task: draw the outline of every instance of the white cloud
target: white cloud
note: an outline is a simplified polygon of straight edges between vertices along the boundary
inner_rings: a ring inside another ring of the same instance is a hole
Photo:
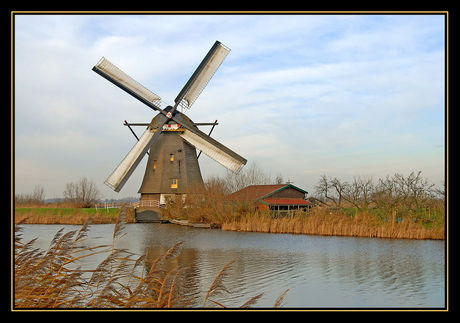
[[[49,189],[52,195],[59,195],[68,178],[89,174],[97,179],[107,197],[119,196],[103,186],[103,181],[134,144],[134,139],[122,123],[124,119],[133,122],[148,122],[155,116],[154,112],[90,70],[103,55],[167,102],[172,102],[216,38],[233,49],[210,83],[187,115],[197,122],[220,121],[212,136],[248,159],[257,159],[260,165],[276,173],[280,172],[310,190],[320,173],[329,172],[337,176],[355,174],[361,169],[377,173],[386,170],[391,173],[403,168],[430,169],[434,181],[439,182],[443,176],[442,158],[429,157],[443,152],[417,144],[426,141],[432,147],[443,143],[444,67],[444,23],[438,16],[329,16],[301,15],[296,16],[196,15],[113,15],[102,16],[18,15],[15,19],[15,117],[16,181],[18,189],[27,187],[28,183],[44,181],[42,173],[56,178]],[[142,163],[124,188],[122,195],[135,195],[145,168]],[[200,162],[204,174],[223,171],[214,161],[204,158]],[[402,161],[389,166],[380,161],[389,159]],[[404,147],[415,147],[410,153],[416,159],[407,156]],[[26,163],[36,159],[33,167]]]

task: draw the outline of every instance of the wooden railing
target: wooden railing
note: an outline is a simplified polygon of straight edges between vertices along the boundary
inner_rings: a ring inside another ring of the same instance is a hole
[[[133,207],[160,207],[159,202],[158,200],[140,200],[140,201],[133,203],[132,204]]]

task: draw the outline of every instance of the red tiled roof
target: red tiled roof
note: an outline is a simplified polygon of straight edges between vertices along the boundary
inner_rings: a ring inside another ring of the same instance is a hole
[[[281,184],[277,185],[252,185],[231,194],[225,197],[224,200],[230,201],[245,200],[256,200],[270,193],[282,188],[286,186],[286,184]]]
[[[311,204],[311,203],[302,199],[290,198],[283,198],[279,199],[271,198],[267,198],[269,199],[265,199],[261,200],[261,202],[265,202],[266,204],[273,205],[307,205]]]

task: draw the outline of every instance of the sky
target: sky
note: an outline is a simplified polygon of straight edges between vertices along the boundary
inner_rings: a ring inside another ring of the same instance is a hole
[[[440,189],[445,176],[445,17],[440,15],[86,15],[14,15],[14,177],[16,193],[31,193],[36,185],[43,185],[47,198],[61,197],[66,184],[83,176],[93,178],[105,199],[137,196],[148,157],[145,157],[119,194],[103,183],[137,141],[122,121],[148,123],[157,113],[90,70],[103,56],[170,105],[216,40],[232,49],[197,101],[186,114],[195,122],[219,122],[212,134],[214,138],[247,159],[249,164],[255,162],[267,173],[279,174],[312,195],[321,173],[350,182],[356,175],[368,175],[378,179],[390,174],[418,171]],[[226,174],[226,168],[202,154],[199,161],[203,177]],[[136,128],[140,136],[144,130]],[[207,133],[210,127],[201,127]]]

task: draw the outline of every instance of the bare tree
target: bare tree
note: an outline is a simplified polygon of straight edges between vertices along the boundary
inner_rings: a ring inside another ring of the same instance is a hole
[[[278,173],[275,178],[274,184],[283,184],[284,182],[282,174]]]
[[[428,199],[432,197],[433,192],[431,191],[435,184],[429,184],[427,178],[423,179],[420,175],[421,171],[417,173],[413,172],[406,177],[402,174],[395,174],[394,179],[399,187],[400,193],[406,206],[410,209],[414,208],[418,208],[424,205]]]
[[[66,201],[72,203],[76,207],[87,208],[93,206],[101,197],[101,193],[92,179],[89,179],[83,176],[76,182],[71,182],[67,183],[64,191],[63,195]]]
[[[434,189],[434,192],[443,199],[445,199],[446,192],[445,181],[442,181],[442,184],[443,188],[441,189],[437,189],[439,188]]]
[[[342,201],[343,195],[346,191],[349,185],[348,182],[342,182],[337,178],[335,178],[330,180],[330,187],[331,185],[333,189],[334,188],[336,195],[337,193],[338,199],[338,205],[340,206],[342,205]]]
[[[225,182],[227,192],[232,193],[251,185],[265,185],[277,183],[282,181],[282,175],[278,174],[275,179],[272,179],[271,175],[264,172],[258,164],[257,162],[253,162],[248,166],[247,166],[239,172],[235,173],[228,171],[223,181]]]
[[[315,195],[319,197],[324,197],[331,200],[336,204],[336,202],[333,196],[331,196],[331,189],[332,187],[329,180],[325,174],[324,174],[320,176],[320,179],[315,187],[314,186],[315,191]]]
[[[342,205],[342,198],[345,191],[349,184],[346,182],[341,182],[337,177],[333,178],[329,177],[329,178],[325,175],[321,175],[318,183],[315,187],[315,194],[318,196],[323,196],[327,199],[332,201],[336,205]]]
[[[393,177],[387,176],[384,180],[380,179],[376,189],[376,202],[378,207],[386,210],[392,213],[397,210],[401,213],[407,213],[426,206],[429,201],[434,198],[435,189],[433,191],[434,184],[429,184],[427,179],[423,179],[421,176],[421,171],[417,172],[418,173],[413,172],[407,176],[397,173]]]
[[[393,178],[387,175],[385,179],[379,179],[376,189],[375,196],[375,200],[377,208],[384,210],[389,214],[393,214],[396,208],[399,201],[399,194],[397,186]]]
[[[372,208],[376,208],[381,210],[388,214],[403,216],[409,214],[413,214],[423,209],[427,209],[431,208],[442,209],[445,191],[434,189],[434,184],[429,184],[427,179],[422,178],[421,171],[417,172],[413,172],[406,176],[402,174],[397,173],[392,176],[388,175],[384,178],[375,183],[372,177],[363,175],[355,176],[351,183],[343,182],[337,178],[328,177],[322,174],[319,181],[315,188],[315,194],[333,202],[337,205],[342,205],[342,199],[357,208],[359,212],[365,212]],[[441,195],[441,199],[435,198]]]
[[[342,196],[344,200],[350,203],[354,206],[361,212],[367,211],[370,205],[373,201],[374,195],[374,190],[375,186],[373,182],[373,176],[360,175],[358,176],[354,176],[354,180],[344,188]]]
[[[42,185],[38,184],[40,185],[36,185],[32,194],[25,193],[15,194],[15,204],[18,205],[40,205],[45,203],[45,191]]]

